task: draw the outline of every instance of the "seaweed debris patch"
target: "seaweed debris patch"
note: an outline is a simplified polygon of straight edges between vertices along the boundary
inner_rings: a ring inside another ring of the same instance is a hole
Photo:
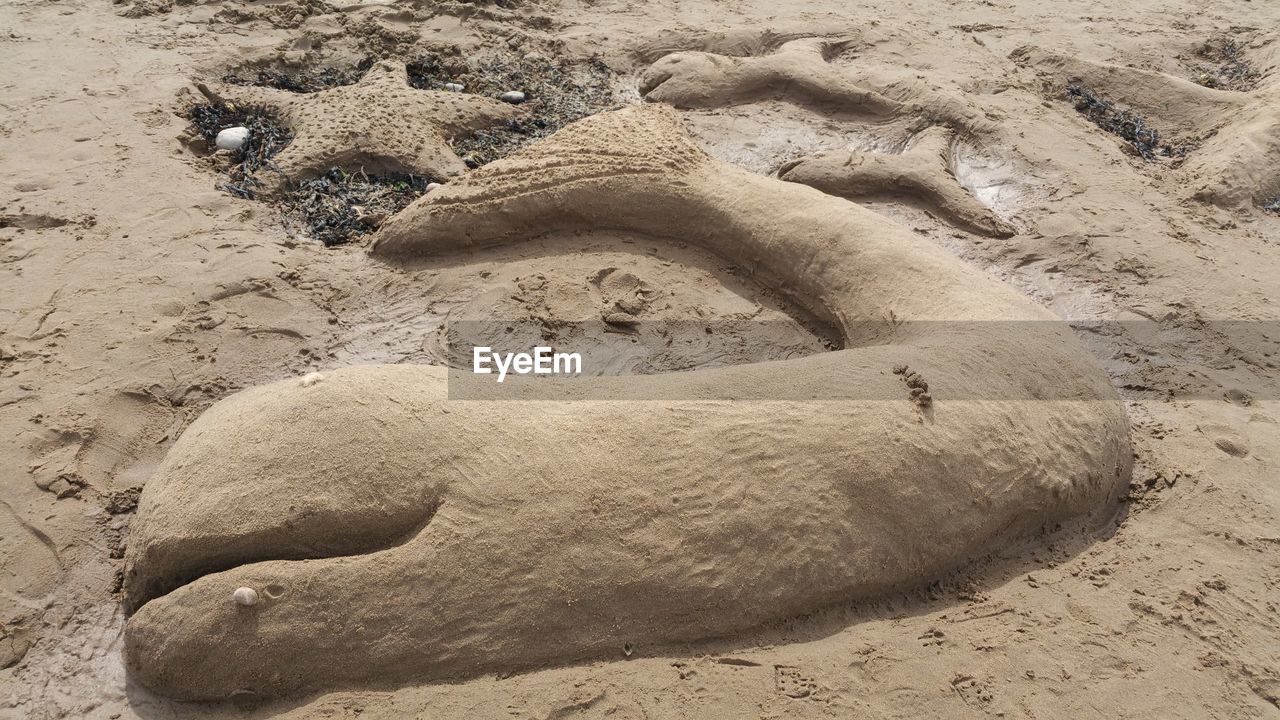
[[[1160,157],[1182,158],[1196,146],[1188,142],[1173,144],[1162,142],[1160,132],[1149,125],[1147,119],[1131,110],[1119,107],[1111,101],[1073,82],[1067,86],[1066,95],[1075,101],[1075,109],[1099,127],[1125,140],[1129,149],[1148,162],[1155,161]]]
[[[243,127],[249,133],[240,150],[224,151],[229,159],[228,180],[218,184],[219,189],[245,199],[269,202],[279,209],[284,227],[292,235],[298,232],[330,246],[346,243],[375,230],[388,218],[425,193],[434,179],[428,176],[393,173],[371,174],[360,170],[351,173],[335,166],[318,176],[287,185],[283,191],[268,193],[257,175],[273,169],[272,158],[291,142],[293,137],[272,109],[260,106],[240,106],[224,102],[213,102],[194,106],[187,113],[193,134],[198,138],[194,148],[202,154],[213,155],[217,136],[229,128]]]
[[[292,131],[285,127],[275,111],[263,106],[250,105],[242,106],[222,101],[215,101],[193,106],[187,112],[191,132],[199,139],[197,149],[212,154],[219,133],[230,128],[242,127],[248,130],[248,136],[242,148],[235,153],[235,164],[229,169],[230,181],[220,184],[221,189],[247,199],[254,199],[262,185],[255,176],[261,170],[271,168],[271,159],[293,141]]]
[[[330,247],[346,243],[375,230],[387,219],[427,192],[431,183],[430,178],[408,175],[368,175],[363,172],[348,173],[339,168],[332,168],[324,175],[304,181],[284,195],[279,203],[287,228],[290,221],[298,221],[308,235]]]
[[[246,68],[230,72],[223,76],[222,81],[230,85],[267,87],[302,94],[312,93],[331,88],[355,84],[371,69],[374,63],[374,57],[367,57],[359,62],[349,66],[332,66],[288,72],[266,67]]]
[[[1198,56],[1208,62],[1201,63],[1195,82],[1205,87],[1216,89],[1247,91],[1254,89],[1261,77],[1261,73],[1245,55],[1240,43],[1232,37],[1220,36],[1206,41],[1197,51]]]
[[[519,95],[524,114],[500,127],[480,130],[454,139],[450,145],[470,168],[476,168],[500,158],[577,120],[613,107],[616,103],[611,84],[612,71],[597,57],[578,62],[555,61],[535,51],[518,57],[510,54],[497,54],[465,61],[453,61],[434,54],[424,55],[407,64],[410,86],[421,89],[445,89],[457,91],[456,86],[461,84],[464,92],[509,101]]]
[[[434,53],[430,53],[420,56],[405,64],[409,85],[420,90],[456,90],[450,85],[459,84],[453,79],[466,76],[468,71],[464,63],[457,60],[449,60],[440,54]]]

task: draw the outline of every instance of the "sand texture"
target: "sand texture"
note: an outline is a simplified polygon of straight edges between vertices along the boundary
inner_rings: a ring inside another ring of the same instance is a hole
[[[448,146],[446,139],[473,130],[498,125],[518,116],[515,107],[494,99],[437,90],[417,90],[408,84],[404,64],[381,61],[356,83],[304,95],[270,88],[215,85],[211,92],[217,97],[241,105],[269,107],[276,110],[282,122],[293,131],[294,139],[273,161],[273,167],[259,179],[270,189],[323,174],[330,167],[362,170],[368,173],[421,175],[440,181],[464,172],[466,167]]]
[[[609,718],[1271,718],[1280,713],[1280,412],[1280,252],[1280,6],[1256,0],[1109,3],[630,0],[359,1],[13,0],[0,12],[0,442],[0,718],[190,719]],[[587,347],[590,372],[572,382],[467,383],[452,343],[459,326],[492,345]],[[213,150],[213,135],[240,121],[253,126],[249,155]]]
[[[448,401],[441,369],[422,366],[357,367],[239,394],[211,408],[179,441],[143,492],[129,547],[124,590],[136,612],[125,631],[128,662],[142,684],[182,699],[223,699],[237,692],[266,696],[339,686],[445,678],[605,654],[640,640],[659,643],[716,637],[850,600],[926,585],[1020,534],[1088,512],[1110,519],[1128,482],[1131,457],[1124,411],[1096,364],[1064,330],[1029,339],[971,332],[964,320],[1048,320],[1047,313],[881,217],[812,190],[750,175],[709,158],[688,140],[672,110],[651,106],[592,116],[409,207],[377,237],[374,255],[422,255],[521,240],[531,232],[602,228],[681,238],[780,281],[797,302],[840,325],[846,350],[792,360],[694,372],[601,379],[652,401],[582,402]],[[920,409],[892,370],[897,363],[928,377],[935,401]],[[238,586],[262,588],[270,602],[247,611],[226,600]],[[892,313],[903,324],[872,338],[862,320]],[[750,401],[754,391],[781,385],[801,400]],[[900,388],[898,402],[864,398],[876,384]],[[1010,385],[1004,402],[971,399]],[[1055,398],[1036,400],[1044,386],[1056,389]],[[175,580],[203,576],[174,590]]]

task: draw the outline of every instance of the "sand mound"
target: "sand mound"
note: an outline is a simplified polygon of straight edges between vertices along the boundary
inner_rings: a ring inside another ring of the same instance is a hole
[[[425,196],[385,226],[373,251],[384,258],[409,258],[525,240],[545,233],[606,228],[692,243],[733,261],[840,329],[847,349],[786,361],[634,378],[591,378],[582,391],[605,390],[614,400],[595,402],[449,402],[442,367],[364,366],[244,391],[214,406],[183,435],[143,493],[129,548],[126,590],[135,613],[127,626],[126,655],[136,680],[175,697],[205,699],[244,693],[272,696],[338,686],[382,685],[523,668],[571,659],[622,654],[622,648],[728,635],[762,623],[928,583],[1021,534],[1075,515],[1111,512],[1126,486],[1130,459],[1126,417],[1102,372],[1046,312],[877,215],[802,185],[758,177],[712,160],[691,143],[672,110],[653,105],[594,116]],[[231,600],[241,585],[256,589],[261,602],[246,609]],[[913,402],[912,388],[926,381],[934,403]],[[1009,331],[1015,320],[1039,331]]]
[[[1197,145],[1181,168],[1190,197],[1224,207],[1262,206],[1280,196],[1280,167],[1273,160],[1280,151],[1280,115],[1275,111],[1280,98],[1280,87],[1267,87],[1250,92],[1209,88],[1164,73],[1095,62],[1024,46],[1012,54],[1013,60],[1036,68],[1050,76],[1050,91],[1055,93],[1071,83],[1100,94],[1144,116],[1160,132],[1187,139]]]

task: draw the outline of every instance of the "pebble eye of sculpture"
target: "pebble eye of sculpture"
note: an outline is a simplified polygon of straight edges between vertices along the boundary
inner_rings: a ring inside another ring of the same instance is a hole
[[[699,244],[780,290],[844,333],[844,349],[792,360],[661,375],[592,379],[616,398],[608,401],[449,401],[444,367],[358,366],[245,390],[211,407],[178,441],[143,493],[128,549],[126,659],[135,680],[177,699],[220,699],[244,692],[269,697],[330,689],[428,681],[618,655],[623,649],[725,636],[843,602],[871,598],[927,584],[1018,537],[1075,516],[1111,517],[1126,486],[1131,456],[1124,411],[1101,369],[1048,312],[880,216],[802,185],[757,176],[712,160],[692,143],[669,107],[654,105],[596,115],[427,195],[383,227],[372,253],[389,261],[520,242],[544,233],[607,230]],[[928,380],[933,405],[913,403],[900,364]],[[1019,321],[1045,329],[1024,335],[1007,329]]]

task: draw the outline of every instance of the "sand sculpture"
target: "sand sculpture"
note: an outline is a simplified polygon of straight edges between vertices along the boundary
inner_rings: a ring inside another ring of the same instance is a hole
[[[608,229],[699,244],[771,283],[841,331],[845,349],[786,361],[662,375],[593,379],[583,387],[609,390],[615,399],[595,402],[449,401],[443,367],[364,365],[250,389],[214,405],[182,436],[143,493],[128,550],[126,658],[136,680],[176,698],[217,699],[240,693],[275,696],[341,686],[385,685],[517,669],[719,636],[832,605],[921,586],[1018,537],[1075,516],[1110,516],[1126,487],[1131,457],[1123,408],[1092,359],[1046,311],[880,216],[803,185],[761,177],[712,160],[691,142],[673,110],[646,105],[594,116],[430,193],[383,226],[373,253],[392,263],[525,240],[546,233]],[[933,404],[912,403],[902,365],[928,381]],[[232,600],[239,588],[255,589],[260,601],[246,608]],[[1040,328],[1036,333],[1009,331],[1015,321]]]
[[[681,108],[715,108],[779,98],[817,107],[832,114],[889,118],[902,111],[902,104],[862,85],[827,62],[827,57],[843,48],[841,41],[819,38],[802,38],[785,43],[770,55],[742,58],[701,51],[680,51],[669,54],[653,63],[642,75],[640,89],[642,95],[650,101],[666,103]]]
[[[646,100],[687,108],[720,108],[773,98],[808,107],[830,116],[878,122],[904,117],[911,119],[920,127],[905,153],[827,152],[801,159],[782,168],[779,174],[784,180],[804,183],[847,199],[879,194],[906,195],[968,231],[1000,237],[1013,235],[1012,227],[971,195],[950,171],[951,146],[959,135],[974,139],[995,134],[998,128],[986,114],[961,97],[908,82],[884,83],[831,62],[851,41],[821,38],[802,38],[783,43],[775,52],[759,56],[735,57],[697,51],[672,52],[653,63],[641,77],[641,90]]]
[[[332,166],[374,174],[408,174],[443,179],[465,172],[466,166],[449,147],[448,138],[504,123],[518,116],[518,110],[499,100],[454,92],[416,89],[409,85],[404,64],[380,60],[355,84],[302,95],[278,89],[219,84],[214,86],[217,96],[236,103],[267,106],[277,110],[283,123],[291,129],[295,139],[272,160],[273,170],[260,172],[257,178],[268,191],[281,188],[289,181],[295,182],[323,174]]]
[[[1142,115],[1164,134],[1196,143],[1182,167],[1189,184],[1190,197],[1230,209],[1262,204],[1280,197],[1280,167],[1273,160],[1280,151],[1280,89],[1272,85],[1249,92],[1209,88],[1163,73],[1084,60],[1025,46],[1010,55],[1017,62],[1037,69],[1049,76],[1051,92],[1060,93],[1068,82],[1076,83]]]
[[[779,171],[779,177],[786,181],[803,183],[830,194],[851,199],[869,196],[915,197],[949,221],[968,231],[998,237],[1009,237],[1015,233],[1011,226],[970,194],[947,168],[954,132],[936,125],[916,135],[907,150],[900,154],[833,151],[815,154],[788,164]]]
[[[997,126],[988,115],[962,97],[912,82],[884,82],[870,74],[831,62],[854,40],[808,37],[785,42],[769,55],[735,57],[700,51],[681,51],[668,54],[654,62],[641,76],[640,91],[645,100],[669,104],[679,108],[717,108],[775,99],[810,107],[831,117],[883,120],[906,116],[917,118],[923,125],[936,124],[972,134],[995,131]]]

